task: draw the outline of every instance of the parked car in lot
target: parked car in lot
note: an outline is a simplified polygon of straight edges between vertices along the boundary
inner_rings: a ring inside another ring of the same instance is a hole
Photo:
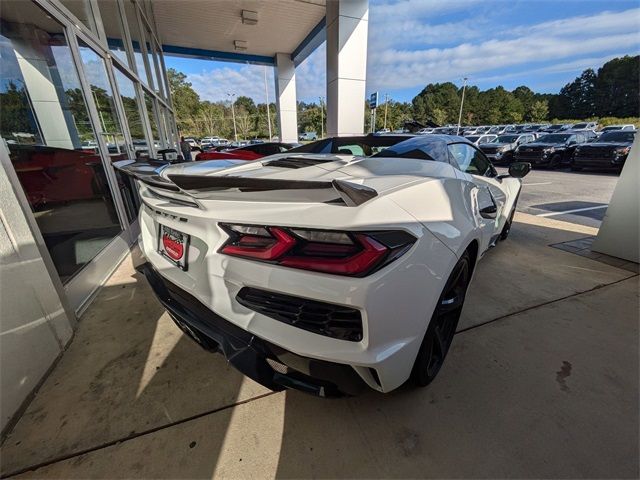
[[[572,130],[596,130],[598,126],[598,122],[582,122],[573,125]]]
[[[488,131],[487,133],[500,135],[501,134],[505,133],[512,129],[513,129],[513,125],[495,125],[497,126],[492,126]]]
[[[440,127],[434,128],[433,132],[431,133],[438,134],[451,135],[456,134],[457,128],[458,127],[450,127],[446,126],[448,127]]]
[[[557,133],[545,135],[530,143],[518,147],[515,152],[515,160],[519,162],[529,162],[534,166],[546,166],[552,168],[556,168],[569,165],[571,161],[574,151],[577,146],[586,142],[584,135],[577,133]]]
[[[631,124],[626,124],[624,125],[612,125],[604,127],[601,131],[603,133],[620,130],[623,131],[635,131],[636,129],[635,125]]]
[[[314,132],[305,132],[300,135],[299,136],[299,140],[302,141],[313,141],[317,140],[318,136],[317,137],[317,132],[313,131]]]
[[[483,154],[462,137],[426,135],[412,137],[368,158],[327,154],[277,155],[263,161],[220,170],[217,166],[192,163],[153,168],[148,164],[132,163],[120,169],[136,178],[141,197],[149,208],[140,209],[141,249],[147,262],[137,266],[180,329],[207,350],[224,354],[230,364],[265,387],[275,390],[294,388],[323,397],[354,394],[367,387],[383,392],[394,390],[410,378],[417,387],[429,384],[440,371],[453,339],[476,263],[490,247],[508,236],[523,176],[531,169],[528,163],[512,164],[507,175],[499,175]]]
[[[559,133],[563,131],[572,129],[573,128],[573,124],[567,123],[569,124],[558,124],[550,125],[545,131],[548,133]]]
[[[508,164],[513,162],[515,149],[520,145],[531,142],[535,140],[534,134],[505,134],[499,136],[492,142],[479,145],[479,147],[491,161],[494,164]]]
[[[196,139],[189,137],[190,138],[185,138],[185,140],[192,148],[195,147],[200,148],[200,145]]]
[[[586,168],[601,169],[612,169],[621,171],[629,152],[635,136],[635,131],[624,131],[620,130],[607,132],[602,134],[597,141],[578,146],[575,150],[571,162],[571,170],[578,171]]]
[[[196,161],[213,160],[219,160],[223,159],[230,160],[256,160],[269,155],[286,152],[292,148],[291,144],[272,142],[249,145],[239,148],[222,151],[209,150],[198,154],[195,158]]]
[[[421,135],[430,134],[434,132],[434,128],[430,128],[426,127],[418,130],[416,133],[417,134]],[[387,133],[389,132],[387,128],[387,132],[383,132],[381,131],[377,133]]]
[[[565,133],[577,133],[581,134],[585,136],[587,142],[589,142],[593,141],[598,138],[598,135],[596,131],[592,129],[580,129],[574,128],[570,130],[565,131],[567,132]]]
[[[489,143],[495,140],[498,136],[494,134],[480,134],[478,135],[465,135],[465,138],[475,145],[479,145]]]

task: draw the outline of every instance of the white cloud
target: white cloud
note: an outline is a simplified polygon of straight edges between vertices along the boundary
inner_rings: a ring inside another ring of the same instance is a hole
[[[543,74],[569,73],[574,72],[578,73],[588,68],[592,68],[595,70],[611,59],[623,56],[627,53],[619,52],[597,57],[581,58],[567,62],[563,62],[540,68],[530,70],[514,72],[506,74],[483,77],[475,77],[473,81],[479,83],[484,82],[498,82],[505,79],[522,77]],[[553,82],[553,85],[563,85],[568,82]]]
[[[187,79],[202,99],[214,102],[228,100],[227,93],[234,93],[238,96],[247,96],[253,98],[256,103],[264,103],[266,98],[265,93],[265,67],[268,87],[269,102],[275,102],[274,68],[257,65],[244,65],[238,69],[227,66],[205,70],[200,73],[192,73],[187,75]]]
[[[467,42],[450,48],[406,49],[390,48],[369,53],[368,90],[419,87],[431,82],[446,81],[502,68],[528,64],[553,61],[571,58],[577,54],[586,55],[616,50],[636,52],[640,49],[640,35],[638,31],[639,8],[615,14],[607,12],[597,15],[575,17],[552,22],[547,22],[516,30],[520,35],[511,35],[505,39],[495,38],[476,43]]]
[[[530,25],[510,25],[508,17],[489,15],[496,8],[478,0],[434,0],[378,1],[372,0],[370,9],[367,91],[413,88],[421,88],[429,82],[456,81],[467,75],[472,81],[497,82],[509,78],[572,72],[600,65],[614,56],[611,52],[625,52],[636,55],[640,49],[640,7],[620,12],[603,12],[592,15],[582,15]],[[264,75],[262,66],[246,65],[239,68],[216,67],[187,76],[203,99],[214,101],[227,99],[226,92],[250,96],[257,102],[264,102]],[[299,100],[314,101],[326,94],[325,48],[324,44],[296,68],[297,94]],[[268,80],[270,101],[275,99],[273,71],[269,67]],[[499,5],[501,12],[505,12],[514,5],[506,2]],[[552,8],[552,1],[540,8]],[[451,13],[461,20],[451,20]],[[468,13],[473,5],[473,16]]]

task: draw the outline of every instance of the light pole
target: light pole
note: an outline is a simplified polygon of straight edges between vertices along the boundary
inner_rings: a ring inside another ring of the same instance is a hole
[[[231,100],[232,117],[233,121],[234,133],[234,140],[237,145],[238,140],[236,124],[235,116],[234,101],[234,97],[237,95],[234,93],[227,93],[227,96],[229,96]]]
[[[324,138],[324,115],[323,100],[323,96],[319,97],[321,113],[321,138]]]
[[[456,134],[459,135],[460,128],[461,124],[461,120],[463,108],[465,92],[466,87],[466,83],[468,79],[469,78],[465,77],[463,79],[463,87],[461,104],[460,108],[458,125]]]
[[[386,132],[387,118],[388,100],[388,93],[385,93],[385,106],[384,119],[383,130],[385,130]]]

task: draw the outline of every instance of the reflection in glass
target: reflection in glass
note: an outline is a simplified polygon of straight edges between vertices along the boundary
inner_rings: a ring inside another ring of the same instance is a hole
[[[142,52],[142,45],[141,34],[138,22],[135,5],[129,0],[125,0],[124,2],[126,18],[131,38],[135,63],[138,76],[143,83],[148,84],[148,78],[145,66],[144,59]]]
[[[126,53],[124,38],[124,31],[117,2],[113,0],[99,0],[99,6],[102,20],[109,48],[112,54],[126,64],[129,65]]]
[[[128,125],[130,134],[132,138],[133,147],[136,157],[149,155],[149,151],[141,116],[135,88],[134,82],[122,72],[118,68],[114,68],[114,73],[121,100],[124,108],[125,116],[124,122]],[[136,188],[131,178],[123,175],[117,170],[116,175],[122,199],[129,222],[133,222],[137,217],[140,203]]]
[[[147,50],[147,58],[154,90],[160,92],[162,91],[159,84],[156,67],[157,67],[154,49],[152,45],[155,43],[152,35],[148,27],[143,20],[144,29],[146,52]]]
[[[113,96],[113,91],[108,79],[103,59],[97,55],[97,53],[81,40],[79,40],[79,48],[80,54],[84,67],[85,74],[90,85],[92,95],[98,111],[98,119],[100,123],[102,132],[108,147],[108,153],[113,161],[123,159],[128,157],[127,151]]]
[[[158,122],[157,115],[157,111],[155,107],[155,102],[149,94],[145,90],[144,94],[145,102],[150,125],[151,127],[151,132],[153,136],[153,143],[156,150],[161,148]]]
[[[146,139],[138,102],[135,91],[134,82],[117,68],[114,71],[116,81],[125,112],[126,119],[133,142],[135,151],[143,150],[147,151]]]
[[[97,33],[97,30],[91,4],[89,0],[60,0],[61,3],[77,18],[94,33]]]
[[[2,136],[9,146],[10,158],[61,279],[65,283],[106,246],[121,230],[79,79],[62,26],[30,1],[3,1],[0,17],[0,102],[2,125]]]

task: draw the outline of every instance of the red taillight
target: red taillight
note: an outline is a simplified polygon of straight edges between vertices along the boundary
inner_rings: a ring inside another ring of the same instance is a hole
[[[230,237],[220,250],[224,254],[275,263],[287,267],[348,276],[364,276],[371,273],[399,257],[415,242],[415,237],[405,232],[395,231],[356,233],[314,230],[293,229],[287,228],[220,224]]]
[[[265,230],[265,234],[260,235],[238,231],[233,229],[240,226],[229,226],[231,231],[235,237],[232,243],[226,243],[220,252],[230,255],[240,256],[268,261],[277,259],[293,247],[296,243],[295,239],[280,228],[274,227]]]

